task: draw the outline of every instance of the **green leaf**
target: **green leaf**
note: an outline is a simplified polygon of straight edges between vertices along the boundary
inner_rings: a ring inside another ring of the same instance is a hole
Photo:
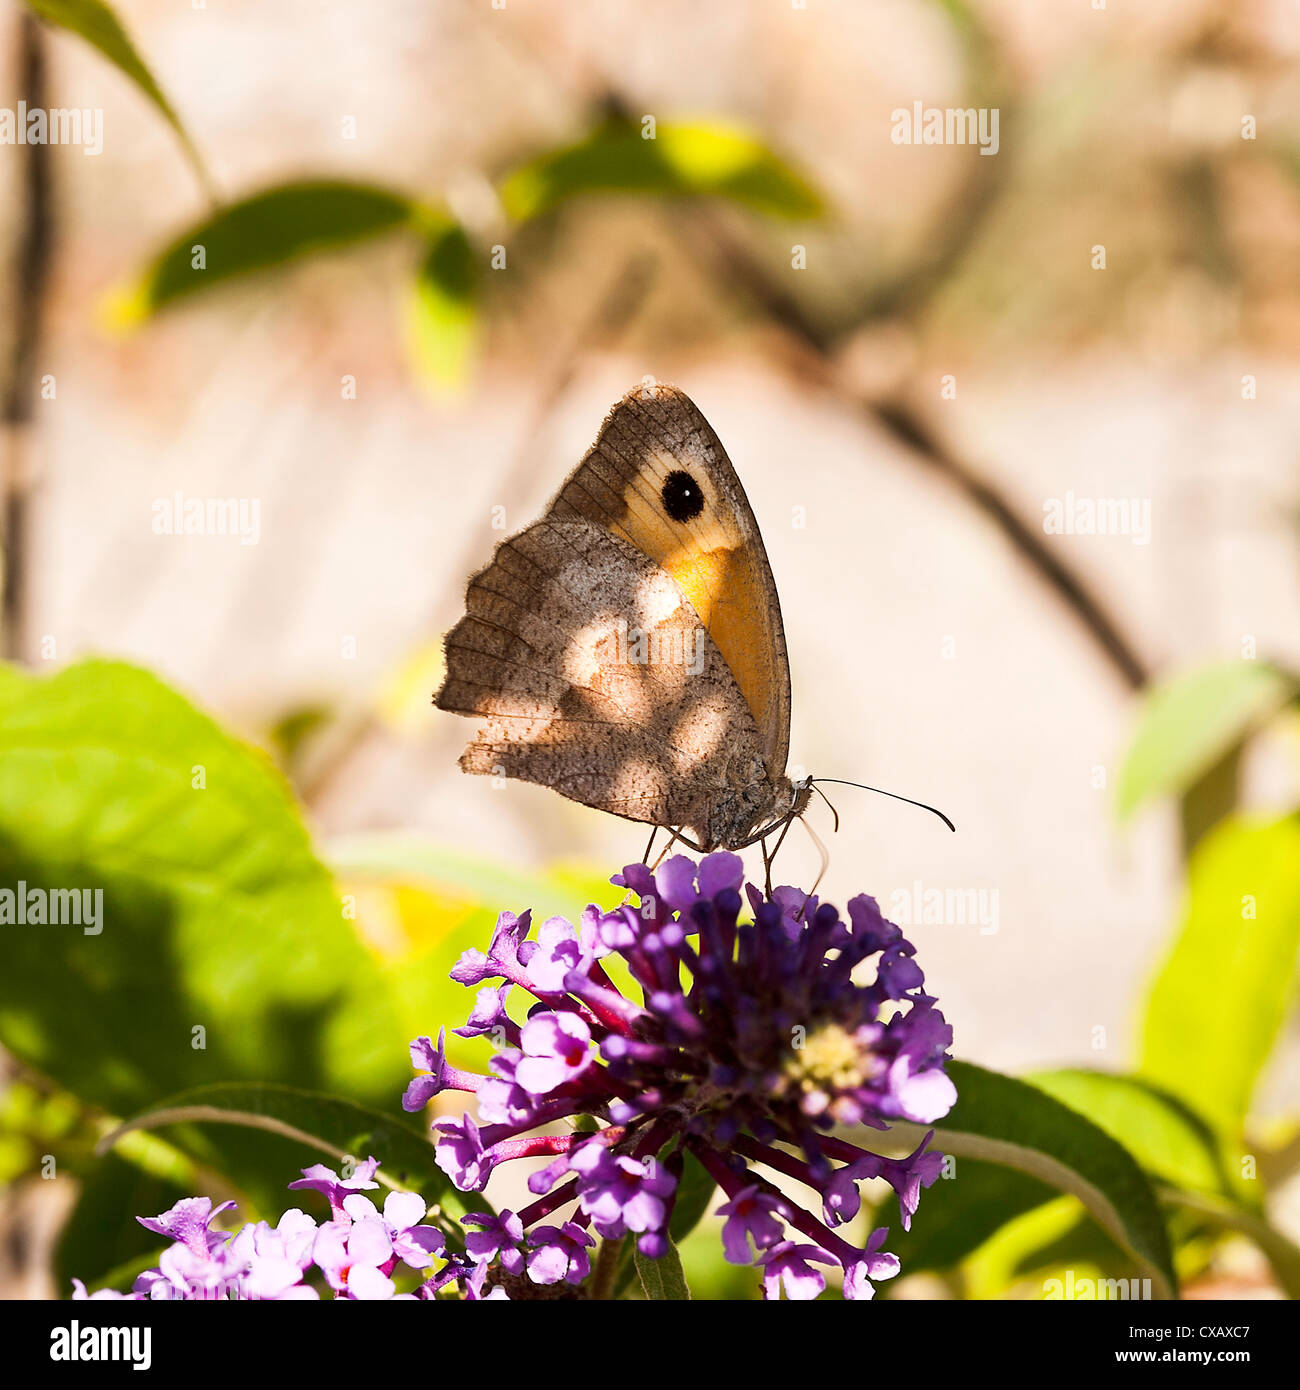
[[[739,127],[720,123],[659,124],[654,139],[643,138],[641,129],[617,118],[603,123],[578,143],[543,155],[516,168],[503,180],[499,194],[509,215],[521,221],[538,216],[571,197],[614,193],[669,196],[713,196],[771,215],[801,219],[817,218],[823,211],[822,199],[807,181],[770,151],[756,135]]]
[[[1226,1196],[1232,1195],[1232,1186],[1224,1169],[1216,1134],[1207,1122],[1181,1101],[1140,1078],[1114,1075],[1083,1069],[1070,1069],[1032,1074],[1028,1080],[1098,1125],[1129,1150],[1149,1175],[1173,1186]]]
[[[103,892],[98,935],[75,925],[4,924],[5,960],[0,975],[0,1041],[18,1057],[111,1114],[128,1114],[162,1095],[219,1079],[294,1082],[392,1106],[409,1078],[404,1056],[407,1038],[378,968],[344,917],[329,874],[316,857],[285,782],[264,755],[238,742],[154,677],[129,665],[91,660],[46,679],[0,679],[0,889],[87,890]]]
[[[1260,661],[1234,660],[1182,674],[1147,693],[1139,716],[1138,727],[1120,775],[1117,810],[1121,820],[1128,819],[1140,804],[1158,796],[1183,793],[1251,732],[1297,694],[1295,679]]]
[[[952,1062],[948,1069],[960,1096],[952,1111],[936,1129],[934,1146],[947,1153],[1006,1165],[1075,1197],[1122,1251],[1136,1262],[1163,1297],[1173,1297],[1176,1286],[1167,1232],[1153,1190],[1132,1155],[1099,1127],[1034,1086],[967,1063]],[[900,1137],[921,1135],[919,1126],[896,1125]],[[962,1181],[960,1164],[953,1182]]]
[[[1150,992],[1143,1026],[1140,1074],[1204,1115],[1230,1142],[1238,1139],[1255,1086],[1295,996],[1297,952],[1300,948],[1300,820],[1236,817],[1222,823],[1202,841],[1190,861],[1187,899],[1177,939]]]
[[[274,186],[227,205],[186,229],[156,257],[133,287],[116,296],[111,315],[121,324],[133,323],[231,279],[290,262],[314,253],[347,246],[417,223],[427,214],[402,194],[376,186],[339,180],[307,180]]]
[[[373,1156],[382,1161],[376,1179],[389,1188],[417,1191],[441,1211],[440,1224],[452,1234],[463,1235],[454,1219],[468,1212],[490,1210],[479,1193],[460,1193],[436,1164],[434,1146],[406,1112],[384,1113],[334,1097],[287,1086],[220,1084],[196,1088],[171,1097],[133,1117],[101,1141],[102,1151],[136,1130],[178,1125],[233,1125],[275,1134],[338,1163]],[[297,1173],[292,1171],[284,1176],[285,1185]]]
[[[996,1163],[966,1157],[957,1164],[955,1178],[935,1182],[924,1194],[921,1212],[908,1232],[902,1232],[895,1198],[888,1196],[877,1210],[871,1225],[893,1226],[886,1247],[898,1256],[905,1274],[952,1269],[970,1256],[1009,1222],[1059,1197],[1056,1189],[1035,1178]],[[888,1295],[891,1286],[883,1285],[881,1291]]]
[[[479,306],[481,272],[476,255],[461,225],[450,221],[433,235],[418,270],[411,296],[410,323],[411,354],[421,376],[437,391],[460,387],[466,378],[479,338]]]
[[[95,48],[131,80],[170,124],[179,138],[186,155],[205,189],[210,191],[209,175],[196,148],[174,109],[135,48],[129,36],[111,8],[101,0],[25,0],[28,9],[40,19],[56,27],[76,34]]]
[[[644,1256],[636,1249],[633,1256],[636,1271],[647,1301],[689,1301],[691,1297],[683,1272],[680,1258],[675,1245],[670,1241],[668,1250],[662,1257],[655,1259]]]
[[[670,1221],[669,1232],[673,1242],[680,1244],[705,1216],[716,1189],[716,1182],[699,1161],[688,1153],[685,1157],[683,1172],[677,1186],[672,1216]]]

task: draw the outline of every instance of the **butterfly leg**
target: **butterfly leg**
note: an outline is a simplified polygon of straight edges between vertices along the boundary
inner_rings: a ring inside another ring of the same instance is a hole
[[[654,826],[652,831],[641,861],[643,864],[648,866],[650,861],[649,857],[652,850],[659,831],[659,826]]]
[[[675,843],[681,842],[693,848],[697,848],[677,830],[670,827],[666,827],[670,832],[670,837],[668,842],[664,847],[651,867],[652,871],[658,868]]]

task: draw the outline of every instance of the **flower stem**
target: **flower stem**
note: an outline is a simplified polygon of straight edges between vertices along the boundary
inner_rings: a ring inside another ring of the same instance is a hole
[[[613,1298],[623,1253],[628,1237],[624,1236],[616,1239],[603,1239],[598,1253],[591,1285],[590,1299],[606,1301]]]

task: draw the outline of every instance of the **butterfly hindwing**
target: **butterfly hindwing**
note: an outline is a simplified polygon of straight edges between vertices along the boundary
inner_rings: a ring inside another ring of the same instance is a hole
[[[712,823],[744,814],[747,787],[761,790],[765,782],[759,733],[725,662],[674,580],[632,546],[584,519],[554,520],[546,518],[500,546],[492,564],[469,582],[466,615],[447,636],[447,678],[436,700],[441,708],[486,719],[461,761],[464,771],[537,782],[585,804],[649,824],[697,826],[707,838]]]

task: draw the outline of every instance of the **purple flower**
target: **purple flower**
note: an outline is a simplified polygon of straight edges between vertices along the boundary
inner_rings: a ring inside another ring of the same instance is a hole
[[[379,1184],[372,1179],[379,1166],[379,1159],[372,1157],[358,1164],[350,1176],[342,1177],[323,1165],[317,1164],[302,1170],[303,1177],[288,1184],[291,1190],[306,1189],[319,1191],[326,1196],[335,1220],[343,1216],[343,1201],[350,1193],[378,1188]]]
[[[517,1214],[505,1209],[499,1215],[469,1214],[461,1218],[462,1224],[472,1228],[465,1237],[466,1253],[475,1264],[484,1267],[495,1260],[508,1274],[519,1275],[524,1271],[524,1257],[521,1249],[524,1239],[523,1225]]]
[[[213,1208],[210,1197],[183,1198],[167,1211],[154,1218],[137,1217],[137,1221],[146,1229],[180,1243],[197,1255],[206,1256],[213,1247],[226,1243],[227,1233],[209,1231],[210,1222],[218,1215],[236,1205],[232,1200]]]
[[[573,1013],[544,1013],[533,1016],[523,1027],[521,1033],[521,1049],[524,1055],[515,1067],[514,1080],[532,1096],[542,1096],[580,1075],[594,1060],[591,1030],[582,1018]]]
[[[780,1242],[784,1229],[781,1218],[789,1215],[789,1204],[776,1193],[752,1184],[740,1189],[729,1201],[718,1208],[718,1214],[727,1218],[723,1228],[724,1255],[729,1262],[740,1265],[747,1265],[753,1262],[748,1243],[752,1240],[755,1252],[760,1253]]]
[[[438,1120],[438,1162],[462,1189],[480,1189],[496,1167],[517,1158],[550,1156],[527,1180],[536,1200],[512,1217],[531,1245],[523,1266],[527,1279],[548,1284],[583,1277],[591,1235],[572,1245],[585,1225],[610,1240],[634,1232],[643,1256],[663,1254],[679,1176],[688,1158],[702,1165],[723,1191],[723,1246],[729,1261],[758,1264],[767,1296],[814,1297],[826,1286],[822,1265],[839,1268],[847,1298],[870,1297],[873,1279],[890,1277],[898,1262],[882,1249],[883,1227],[861,1251],[835,1231],[860,1210],[859,1184],[882,1176],[896,1189],[905,1228],[942,1161],[925,1142],[904,1159],[885,1158],[840,1135],[848,1125],[886,1131],[895,1119],[929,1124],[947,1112],[956,1096],[945,1070],[952,1032],[928,994],[912,946],[865,894],[850,900],[847,917],[793,888],[747,893],[752,920],[742,920],[743,870],[737,855],[670,858],[657,872],[634,864],[613,880],[638,898],[602,916],[589,907],[578,927],[552,917],[530,942],[526,917],[501,916],[488,954],[466,953],[453,976],[473,985],[494,976],[505,984],[476,1002],[467,1030],[502,1029],[510,1046],[497,1050],[488,1077],[465,1077],[462,1089],[477,1089],[480,1122]],[[518,1278],[518,1236],[502,1243],[485,1227],[475,1263]],[[764,1167],[786,1175],[815,1197],[810,1211],[783,1195],[760,1173]],[[505,985],[539,1001],[521,1025],[505,1017]],[[553,1121],[586,1117],[577,1131],[554,1133]],[[575,1220],[538,1225],[575,1204]],[[613,982],[630,975],[636,994],[628,998]],[[620,971],[605,969],[616,954]]]
[[[598,1233],[607,1238],[618,1238],[629,1230],[638,1233],[657,1232],[666,1226],[670,1197],[676,1186],[676,1179],[652,1158],[640,1160],[612,1153],[608,1145],[592,1141],[574,1149],[569,1157],[569,1168],[579,1175],[578,1189],[580,1206],[590,1217]]]
[[[547,1225],[535,1228],[529,1235],[529,1244],[533,1247],[527,1255],[527,1270],[529,1278],[536,1284],[549,1285],[563,1281],[574,1285],[582,1283],[591,1271],[587,1250],[595,1245],[595,1239],[574,1222],[566,1222],[560,1227]]]
[[[834,1260],[819,1246],[784,1240],[759,1255],[758,1263],[763,1267],[763,1297],[768,1300],[780,1300],[782,1287],[787,1298],[793,1301],[805,1301],[815,1299],[827,1287],[824,1275],[814,1267],[814,1263],[831,1264]]]

